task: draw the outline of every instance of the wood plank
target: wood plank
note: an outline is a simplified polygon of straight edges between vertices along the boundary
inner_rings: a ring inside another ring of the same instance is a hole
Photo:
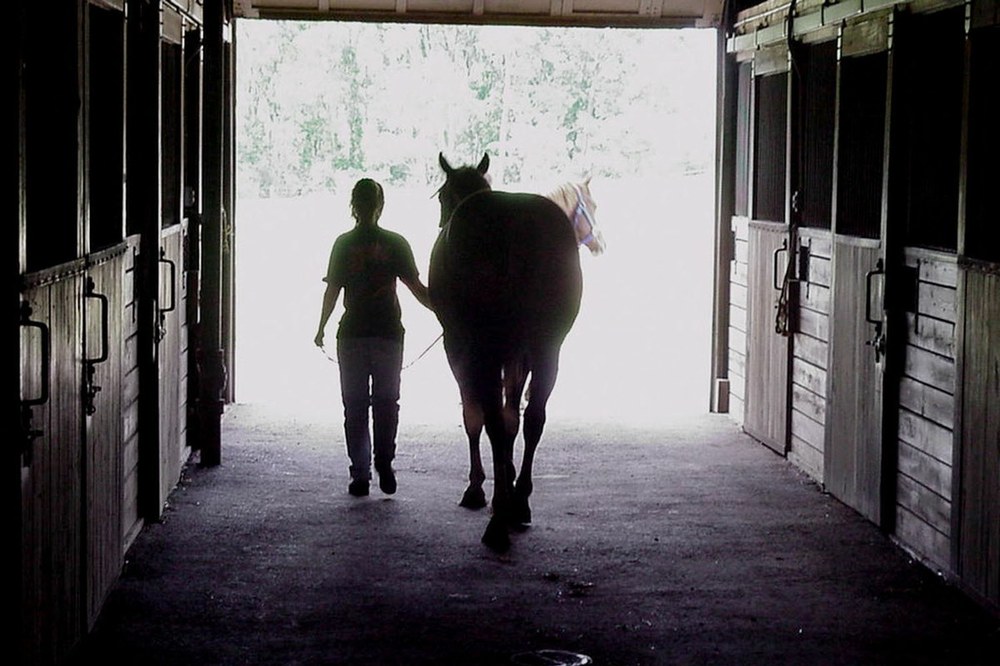
[[[995,604],[1000,604],[1000,274],[971,269],[965,269],[965,303],[963,379],[961,412],[960,465],[957,476],[961,491],[958,510],[958,570],[963,581],[984,598]]]
[[[746,241],[749,237],[749,218],[742,216],[734,216],[731,220],[731,228],[734,232],[735,240],[739,241],[741,240]]]
[[[950,466],[943,462],[910,445],[905,439],[899,442],[898,471],[950,501],[952,497],[952,475]]]
[[[745,355],[735,350],[730,350],[729,357],[729,362],[730,374],[735,373],[741,377],[745,377]],[[739,394],[743,397],[743,392]]]
[[[808,278],[808,282],[815,285],[830,287],[832,284],[832,263],[830,259],[825,257],[810,255],[809,259]]]
[[[744,309],[747,309],[747,288],[744,286],[735,284],[731,284],[730,289],[730,302]]]
[[[797,358],[793,360],[792,369],[792,379],[795,384],[803,387],[815,394],[825,398],[827,394],[827,370]]]
[[[799,231],[801,245],[809,248],[810,258],[810,262],[815,258],[822,258],[828,260],[832,259],[833,243],[830,231],[811,228],[801,228]]]
[[[905,376],[900,379],[900,406],[949,430],[954,429],[954,420],[955,400],[953,395]]]
[[[746,344],[746,334],[741,331],[731,328],[730,327],[729,342],[729,349],[741,354],[745,355],[747,347]]]
[[[826,404],[825,397],[812,392],[798,384],[793,384],[792,389],[792,408],[798,412],[804,415],[820,424],[825,424]]]
[[[745,395],[745,379],[743,375],[730,371],[730,395],[738,398],[743,402]]]
[[[875,363],[871,350],[863,344],[872,335],[872,326],[865,319],[866,274],[875,267],[880,255],[879,243],[839,235],[836,240],[834,273],[835,277],[831,307],[829,388],[826,426],[830,436],[824,451],[825,486],[833,495],[878,525],[881,521],[882,499],[882,407],[881,370]]]
[[[954,323],[925,316],[919,316],[912,313],[907,313],[907,342],[911,345],[953,359],[955,358],[955,333],[956,327]]]
[[[729,416],[737,425],[742,425],[744,420],[745,407],[743,398],[731,393],[730,396],[730,405]]]
[[[737,238],[735,241],[734,250],[734,258],[737,264],[748,264],[749,250],[747,240]]]
[[[803,308],[798,312],[798,332],[819,340],[827,343],[829,339],[829,318],[827,314],[814,311]]]
[[[946,570],[950,569],[949,563],[950,555],[950,543],[948,537],[930,527],[927,523],[915,516],[904,507],[897,506],[895,531],[897,537],[904,545],[923,557]]]
[[[741,285],[745,287],[747,284],[747,265],[745,262],[735,261],[730,262],[730,276],[731,282]]]
[[[952,431],[917,414],[906,409],[899,409],[899,438],[926,454],[931,456],[950,467],[953,456],[954,439]]]
[[[825,447],[825,432],[823,424],[816,422],[801,412],[793,409],[791,416],[791,430],[794,435],[819,451],[823,451]]]
[[[828,362],[829,344],[816,338],[800,334],[795,337],[794,356],[820,368],[827,368]]]
[[[922,519],[933,528],[946,536],[950,536],[951,526],[951,502],[905,474],[899,474],[897,480],[897,502],[916,516]]]
[[[955,393],[955,364],[953,360],[913,346],[908,346],[905,353],[904,374],[923,383],[949,393]]]
[[[791,437],[790,448],[788,455],[788,460],[815,481],[822,484],[823,474],[823,454],[822,449],[818,450],[801,439],[793,432]]]
[[[957,287],[958,273],[957,261],[954,255],[945,255],[931,251],[918,248],[907,248],[905,260],[906,265],[918,268],[917,274],[920,281],[954,288]]]
[[[729,312],[729,321],[730,327],[745,333],[746,331],[746,310],[733,303],[730,303]]]
[[[830,289],[821,285],[809,283],[804,283],[800,291],[800,304],[802,308],[825,314],[830,313]]]
[[[918,286],[918,314],[928,316],[954,323],[956,319],[956,307],[957,293],[955,288],[922,282]]]

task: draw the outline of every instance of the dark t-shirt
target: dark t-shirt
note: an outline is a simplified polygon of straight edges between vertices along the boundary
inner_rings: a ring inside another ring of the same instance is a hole
[[[325,280],[330,286],[343,288],[345,310],[338,327],[337,338],[379,337],[402,340],[404,330],[401,321],[401,312],[396,290],[396,277],[417,279],[418,274],[411,248],[402,235],[377,227],[358,227],[336,238],[331,252]]]

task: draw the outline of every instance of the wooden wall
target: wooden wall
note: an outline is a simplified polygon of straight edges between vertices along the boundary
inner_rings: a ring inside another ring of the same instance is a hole
[[[81,557],[84,547],[82,503],[82,403],[80,399],[81,373],[82,300],[84,280],[83,262],[73,262],[31,276],[31,282],[22,292],[22,299],[30,305],[32,321],[44,323],[50,331],[51,359],[48,375],[51,391],[47,403],[33,408],[33,427],[41,430],[22,466],[22,608],[22,655],[27,663],[59,663],[81,636],[85,612],[79,587],[83,576]],[[45,370],[42,360],[41,335],[36,328],[22,329],[22,396],[40,396],[42,374]]]
[[[140,531],[143,523],[140,512],[139,497],[139,413],[138,312],[137,294],[135,288],[139,235],[127,238],[127,250],[124,256],[122,269],[123,274],[122,329],[123,359],[121,365],[122,380],[121,417],[122,441],[122,488],[121,531],[123,548],[127,551]]]
[[[186,440],[187,418],[188,337],[186,317],[187,313],[186,295],[187,282],[184,276],[184,225],[178,224],[164,232],[162,240],[163,256],[160,266],[160,278],[161,338],[158,345],[158,355],[160,378],[160,501],[162,505],[179,480],[182,468],[190,456],[190,448]]]
[[[917,249],[907,249],[906,264],[916,271],[917,287],[914,311],[906,313],[908,321],[904,373],[900,380],[897,477],[896,537],[908,547],[937,565],[948,569],[950,565],[953,441],[955,398],[955,340],[957,267],[954,255]]]
[[[747,341],[745,415],[743,427],[752,436],[782,455],[786,454],[787,416],[788,337],[777,333],[775,328],[776,308],[780,292],[775,286],[783,280],[789,259],[787,250],[774,254],[788,244],[788,227],[781,223],[754,221],[749,222],[747,297]]]
[[[961,471],[957,478],[961,487],[958,518],[957,568],[962,580],[975,594],[1000,608],[1000,266],[995,264],[989,267],[974,267],[964,271],[965,307],[961,393],[961,440],[960,447]]]
[[[122,245],[102,254],[97,263],[88,269],[88,276],[93,282],[93,294],[85,297],[85,336],[84,367],[93,366],[92,413],[86,417],[85,463],[87,496],[86,513],[87,550],[86,555],[88,580],[86,585],[87,627],[92,627],[103,605],[106,595],[120,573],[124,551],[120,527],[122,500],[122,392],[123,268],[126,262],[127,245]],[[106,340],[102,330],[106,327]]]
[[[808,257],[804,272],[800,272],[797,286],[799,307],[794,328],[791,376],[791,406],[789,460],[818,482],[823,482],[826,414],[829,335],[830,289],[832,282],[832,244],[830,232],[816,229],[800,229],[799,255]]]
[[[730,298],[728,348],[729,388],[729,416],[739,424],[743,424],[745,403],[746,387],[747,317],[747,279],[749,226],[747,217],[734,217],[731,222],[735,241],[734,254],[730,269]]]

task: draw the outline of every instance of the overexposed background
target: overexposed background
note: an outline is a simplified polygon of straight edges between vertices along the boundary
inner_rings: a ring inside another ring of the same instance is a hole
[[[585,95],[575,101],[551,94],[555,83],[538,86],[532,62],[564,81],[578,60],[597,77],[606,66],[572,50],[587,46],[580,29],[554,29],[390,26],[401,40],[453,46],[457,34],[476,46],[450,50],[465,56],[459,65],[426,46],[412,52],[430,54],[435,81],[413,82],[411,69],[368,63],[360,77],[371,96],[357,102],[371,113],[324,122],[349,113],[329,101],[362,93],[316,65],[318,52],[352,43],[352,65],[379,57],[370,45],[375,27],[350,24],[321,24],[298,30],[265,22],[252,22],[240,35],[238,168],[240,173],[236,221],[237,303],[236,393],[238,402],[263,402],[313,418],[339,422],[341,414],[337,367],[312,341],[319,317],[328,252],[334,238],[352,226],[347,199],[356,176],[369,175],[382,181],[387,195],[381,225],[408,238],[424,279],[440,213],[433,192],[440,183],[437,153],[443,150],[453,165],[476,162],[489,151],[494,188],[548,193],[556,184],[590,175],[599,226],[609,247],[602,256],[581,249],[585,296],[580,316],[564,347],[559,380],[550,403],[549,418],[585,422],[658,422],[708,410],[709,396],[713,226],[715,99],[715,33],[689,30],[597,31],[601,40],[620,40],[619,52],[636,62],[619,61],[606,85],[585,76],[573,84]],[[403,423],[461,423],[458,393],[444,358],[437,321],[400,285],[406,339],[401,406]],[[469,62],[502,52],[503,59],[482,66],[507,80],[500,111],[483,111],[478,134],[458,135],[481,108],[481,85],[469,103],[461,76],[490,80]],[[292,74],[276,77],[277,34],[294,43],[297,56],[281,65]],[[338,307],[327,328],[328,354],[334,353]],[[602,84],[615,102],[601,102]],[[313,118],[302,115],[317,105],[322,109]],[[295,107],[283,95],[302,96]],[[262,78],[270,70],[272,79],[266,91]],[[397,105],[393,115],[385,112],[390,99]],[[383,27],[378,39],[396,38]],[[512,56],[535,51],[534,59]],[[504,126],[489,126],[491,116]]]

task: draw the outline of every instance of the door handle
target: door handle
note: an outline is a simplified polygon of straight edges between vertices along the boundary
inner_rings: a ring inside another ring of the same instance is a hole
[[[865,345],[872,347],[875,355],[875,361],[877,365],[880,361],[885,351],[886,343],[885,335],[883,331],[883,322],[881,314],[877,318],[873,318],[871,305],[873,290],[873,284],[874,276],[885,274],[883,259],[879,258],[876,263],[875,269],[871,270],[866,273],[865,308],[865,316],[866,322],[874,325],[874,335],[872,339],[866,341]]]
[[[875,269],[871,270],[866,273],[866,293],[865,316],[867,322],[881,325],[882,321],[881,315],[876,319],[872,319],[872,311],[871,304],[873,289],[873,278],[878,275],[885,275],[883,260],[880,257],[877,261]]]
[[[109,302],[107,296],[96,292],[93,278],[88,276],[84,295],[85,299],[97,299],[101,307],[101,342],[100,353],[97,358],[90,358],[84,357],[85,375],[84,406],[86,414],[91,415],[96,412],[95,401],[96,396],[102,387],[94,383],[96,365],[107,361],[109,354]]]
[[[21,413],[21,444],[22,464],[26,466],[31,465],[33,441],[43,435],[44,431],[32,427],[32,407],[42,405],[48,402],[50,393],[50,385],[49,380],[51,368],[51,335],[49,327],[45,324],[31,319],[32,310],[30,304],[26,301],[22,301],[20,309],[20,327],[39,329],[41,336],[41,347],[42,357],[39,395],[35,397],[22,399],[20,403]]]
[[[772,275],[773,279],[773,288],[776,290],[781,291],[787,274],[787,267],[783,274],[779,282],[779,254],[788,252],[788,240],[784,239],[782,242],[782,246],[774,250],[773,255],[773,271]]]

